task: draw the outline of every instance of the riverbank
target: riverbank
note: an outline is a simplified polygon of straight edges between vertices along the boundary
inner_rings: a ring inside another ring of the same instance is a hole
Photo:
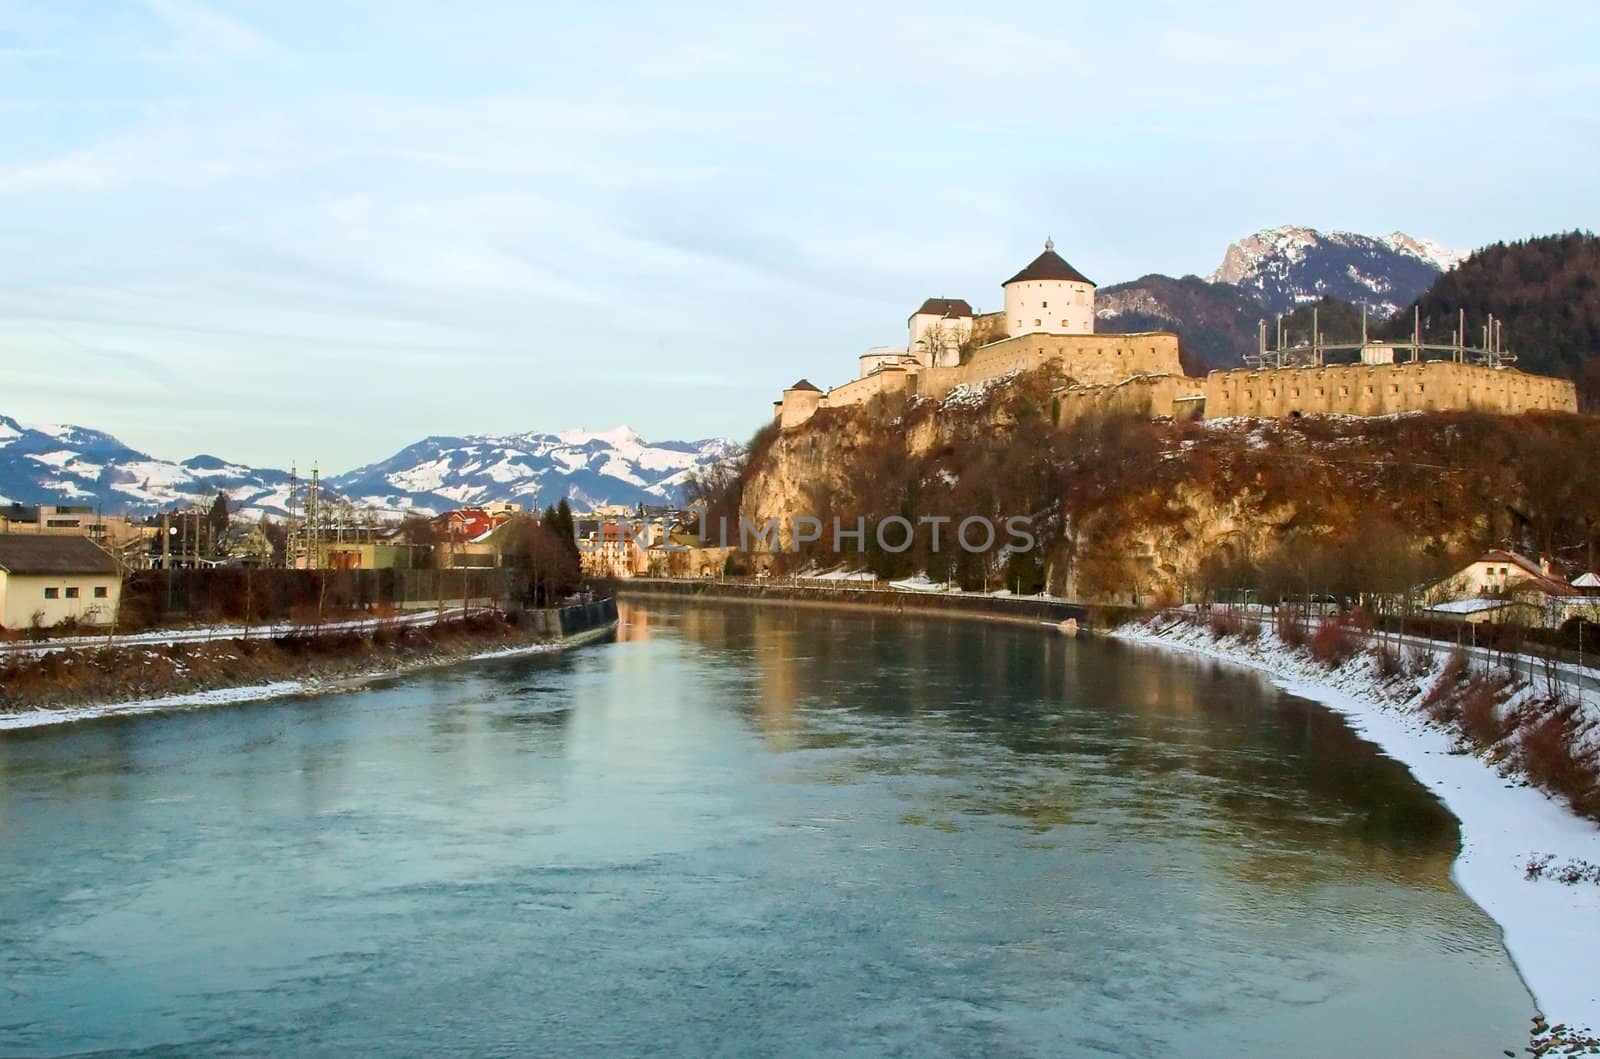
[[[519,620],[488,613],[434,623],[381,625],[361,632],[304,633],[269,639],[226,639],[52,652],[39,658],[11,660],[0,672],[0,730],[28,728],[106,717],[190,709],[275,698],[342,691],[428,669],[481,660],[564,650],[613,635],[616,625],[614,606],[587,605],[583,614],[542,621]]]
[[[1344,716],[1351,727],[1404,765],[1461,821],[1461,848],[1452,871],[1458,886],[1501,926],[1507,949],[1551,1025],[1600,1027],[1600,981],[1588,973],[1600,944],[1600,886],[1584,879],[1568,885],[1530,867],[1541,862],[1556,866],[1600,864],[1600,827],[1519,776],[1509,758],[1476,754],[1464,746],[1460,733],[1429,718],[1423,709],[1449,662],[1436,654],[1412,656],[1405,671],[1386,674],[1378,656],[1362,650],[1331,669],[1314,660],[1307,649],[1284,643],[1270,626],[1249,637],[1225,636],[1190,621],[1159,619],[1150,624],[1127,624],[1110,635],[1142,649],[1183,651],[1262,672],[1286,692],[1321,703]]]

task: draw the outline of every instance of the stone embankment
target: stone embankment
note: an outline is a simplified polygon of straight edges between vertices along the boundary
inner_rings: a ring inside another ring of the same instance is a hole
[[[943,615],[1031,625],[1067,626],[1065,631],[1083,631],[1096,616],[1084,605],[1052,598],[985,595],[971,593],[897,590],[867,583],[744,579],[735,580],[701,579],[635,578],[613,581],[609,588],[621,597],[654,596],[760,602],[780,602],[795,605]]]
[[[359,629],[310,627],[270,638],[216,638],[198,642],[181,638],[165,643],[141,641],[125,645],[72,648],[0,659],[0,728],[15,728],[117,713],[134,713],[337,690],[422,669],[482,658],[557,650],[610,634],[616,623],[615,600],[607,599],[550,610],[511,614],[484,612],[432,623],[371,622]]]

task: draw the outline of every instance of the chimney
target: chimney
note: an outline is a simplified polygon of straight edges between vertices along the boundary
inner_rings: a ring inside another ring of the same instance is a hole
[[[1556,577],[1557,575],[1550,557],[1547,555],[1541,555],[1539,562],[1540,569],[1543,574],[1548,577]]]

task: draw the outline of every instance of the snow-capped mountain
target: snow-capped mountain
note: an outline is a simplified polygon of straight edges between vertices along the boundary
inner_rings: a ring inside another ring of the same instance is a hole
[[[1287,226],[1265,229],[1228,246],[1220,267],[1208,277],[1212,282],[1229,284],[1253,294],[1269,312],[1278,313],[1328,297],[1350,302],[1378,316],[1390,316],[1425,293],[1441,273],[1455,267],[1466,255],[1399,232],[1378,238],[1352,233]]]
[[[108,513],[157,509],[192,501],[209,502],[219,492],[226,492],[235,508],[281,512],[287,503],[290,476],[283,470],[248,468],[202,454],[180,462],[163,461],[133,449],[105,432],[72,425],[25,425],[0,414],[0,502],[29,504],[44,502],[94,506]]]
[[[600,505],[678,502],[690,472],[736,454],[739,447],[726,440],[648,443],[626,426],[603,432],[526,433],[501,437],[431,437],[408,447],[386,460],[323,480],[324,496],[391,513],[414,510],[427,515],[460,506],[507,499],[541,507],[567,495],[579,509]],[[77,426],[28,426],[0,414],[0,503],[62,503],[94,506],[107,513],[149,511],[192,502],[208,503],[222,491],[237,512],[283,514],[288,507],[291,484],[287,470],[251,468],[203,454],[175,463],[134,450],[109,434]]]
[[[599,433],[571,430],[558,433],[531,432],[504,436],[430,437],[405,448],[390,458],[330,479],[330,485],[356,502],[388,509],[424,509],[436,511],[497,500],[510,500],[541,507],[566,496],[579,510],[607,504],[657,504],[679,501],[690,472],[735,455],[739,447],[724,439],[650,443],[626,426]]]

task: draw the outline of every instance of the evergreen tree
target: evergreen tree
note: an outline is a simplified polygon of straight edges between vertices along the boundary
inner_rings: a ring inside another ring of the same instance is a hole
[[[567,497],[563,496],[557,507],[558,533],[563,543],[576,555],[578,551],[576,537],[576,530],[574,517]]]
[[[221,542],[228,528],[230,519],[226,494],[219,491],[210,508],[206,518],[212,551],[218,550]]]

